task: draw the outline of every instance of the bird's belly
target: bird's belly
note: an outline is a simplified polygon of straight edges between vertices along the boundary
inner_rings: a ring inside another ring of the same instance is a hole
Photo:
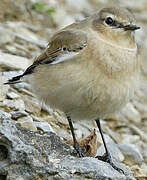
[[[84,88],[85,87],[82,88],[70,85],[68,85],[68,83],[63,87],[57,88],[53,88],[53,92],[52,90],[48,90],[48,95],[43,96],[42,94],[42,99],[49,105],[53,108],[59,109],[64,112],[70,115],[73,121],[82,120],[93,120],[97,118],[107,118],[111,117],[112,113],[119,111],[132,97],[134,92],[134,88],[129,85],[131,84],[119,84],[117,85],[113,83],[113,85],[107,84],[106,84],[102,87],[99,83],[98,87]],[[43,92],[46,93],[47,91]]]
[[[42,79],[37,79],[37,75],[33,78],[34,86],[35,95],[36,93],[40,98],[42,100],[48,105],[52,107],[60,110],[70,115],[73,120],[85,120],[83,119],[93,120],[97,118],[105,118],[109,117],[113,113],[120,110],[133,96],[134,92],[134,77],[132,82],[128,80],[118,81],[110,79],[108,80],[92,79],[86,80],[91,76],[86,77],[87,73],[82,73],[84,79],[80,79],[77,72],[77,76],[73,76],[69,73],[67,76],[67,72],[62,72],[63,76],[58,76],[52,72],[47,76],[41,73],[41,77],[45,78],[43,82]],[[49,83],[49,87],[47,86]],[[54,82],[53,80],[54,77]],[[35,83],[38,82],[40,83]]]
[[[79,99],[81,102],[79,107],[74,109],[70,112],[73,119],[78,120],[85,120],[83,119],[89,120],[93,120],[97,118],[110,118],[112,114],[121,110],[129,101],[129,100],[133,98],[134,93],[134,89],[133,84],[124,82],[125,83],[120,84],[112,83],[103,85],[103,87],[99,85],[97,88],[90,87],[92,88],[87,91],[88,92],[85,91]]]
[[[131,98],[132,100],[132,98],[134,94],[134,89],[133,85],[132,88],[130,82],[129,83],[123,82],[125,83],[115,83],[109,84],[109,83],[104,85],[102,89],[101,87],[101,91],[98,91],[93,102],[91,104],[91,108],[89,108],[94,110],[93,114],[98,114],[96,115],[100,118],[107,118],[111,117],[112,114],[121,110],[124,106],[124,105],[128,103]]]

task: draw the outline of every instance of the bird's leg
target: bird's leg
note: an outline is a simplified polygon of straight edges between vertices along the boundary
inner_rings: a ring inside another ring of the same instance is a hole
[[[70,129],[72,134],[74,145],[73,146],[77,153],[78,153],[79,157],[85,157],[84,150],[80,148],[82,147],[79,146],[79,144],[76,139],[73,126],[70,116],[67,116],[68,121]]]
[[[95,157],[102,161],[109,163],[113,168],[119,172],[122,172],[124,175],[124,171],[121,169],[117,167],[116,166],[112,161],[112,158],[107,148],[106,144],[102,130],[100,123],[100,120],[99,119],[95,120],[99,130],[103,143],[104,144],[105,152],[103,156],[97,156]]]

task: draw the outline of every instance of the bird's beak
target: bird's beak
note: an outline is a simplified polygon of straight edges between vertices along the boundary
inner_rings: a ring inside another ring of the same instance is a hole
[[[128,24],[130,25],[123,26],[124,30],[126,31],[131,30],[129,31],[134,31],[139,29],[141,28],[137,26],[132,24]]]

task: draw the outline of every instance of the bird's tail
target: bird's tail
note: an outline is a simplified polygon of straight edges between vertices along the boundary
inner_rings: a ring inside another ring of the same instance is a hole
[[[22,76],[23,78],[24,74],[22,74],[17,76],[16,76],[11,79],[8,80],[8,82],[4,83],[5,85],[8,84],[14,84],[22,82],[21,79]]]

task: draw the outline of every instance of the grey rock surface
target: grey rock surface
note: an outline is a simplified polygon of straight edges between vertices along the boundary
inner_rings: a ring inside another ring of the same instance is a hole
[[[0,120],[3,119],[10,119],[11,117],[12,116],[8,113],[1,110],[0,111]]]
[[[117,166],[123,169],[125,173],[125,175],[122,174],[113,169],[110,165],[104,162],[100,161],[95,158],[86,157],[84,158],[79,158],[72,156],[73,152],[72,148],[63,142],[61,140],[58,136],[51,132],[41,134],[38,132],[33,132],[15,125],[10,119],[7,113],[1,112],[0,121],[0,175],[3,176],[8,180],[25,179],[23,180],[36,179],[48,179],[46,180],[55,179],[71,179],[75,180],[77,179],[81,180],[87,178],[91,179],[106,180],[106,179],[113,180],[134,180],[130,170],[119,163],[115,162]]]
[[[26,58],[19,56],[12,55],[5,53],[0,52],[0,65],[2,68],[11,70],[13,69],[20,70],[24,70],[28,67],[29,63],[29,62]]]
[[[133,162],[131,163],[134,164],[134,162],[138,164],[141,164],[143,162],[143,158],[142,155],[136,145],[132,144],[119,144],[118,146],[121,151],[126,157],[127,161],[129,158],[129,163]]]
[[[50,125],[46,122],[33,122],[33,124],[38,128],[36,129],[41,130],[45,132],[51,132],[55,133],[55,132]]]
[[[12,118],[13,120],[17,120],[18,118],[25,117],[29,114],[28,113],[24,111],[13,111],[11,112]]]

